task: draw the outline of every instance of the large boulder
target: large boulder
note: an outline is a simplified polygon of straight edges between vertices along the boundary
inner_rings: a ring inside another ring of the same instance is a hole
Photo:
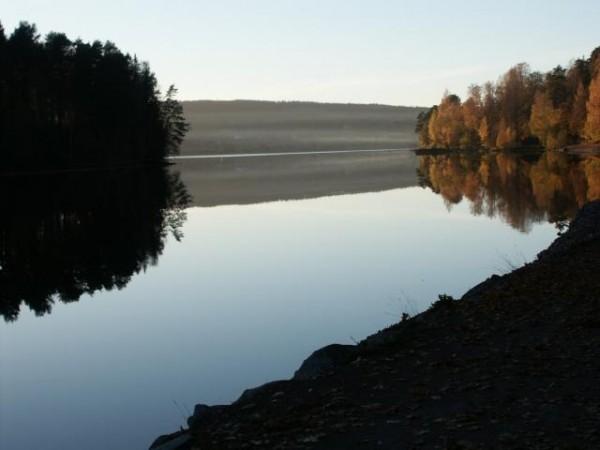
[[[293,379],[298,380],[315,378],[325,374],[331,371],[340,365],[348,363],[356,357],[357,351],[356,346],[352,345],[331,344],[314,352],[304,361],[299,369],[295,373]]]
[[[191,436],[188,430],[184,430],[186,431],[181,431],[167,435],[163,435],[156,439],[150,447],[150,450],[187,450],[191,449]]]
[[[586,204],[578,211],[576,216],[570,224],[568,230],[551,244],[547,249],[538,254],[538,259],[557,254],[570,250],[573,246],[582,244],[596,239],[600,239],[600,199]]]

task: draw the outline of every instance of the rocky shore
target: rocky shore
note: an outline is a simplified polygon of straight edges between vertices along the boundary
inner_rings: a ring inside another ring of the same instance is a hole
[[[563,449],[600,449],[600,250],[600,201],[587,204],[571,224],[568,230],[534,261],[504,276],[494,276],[469,291],[459,301],[443,295],[426,311],[379,332],[355,346],[332,345],[316,351],[302,365],[291,380],[277,381],[247,391],[233,404],[225,406],[197,405],[187,430],[158,438],[152,446],[153,450],[193,449],[208,450],[241,449]]]

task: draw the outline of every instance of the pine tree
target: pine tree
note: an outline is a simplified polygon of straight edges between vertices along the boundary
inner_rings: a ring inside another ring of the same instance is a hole
[[[180,146],[183,141],[186,134],[189,129],[189,125],[185,119],[182,106],[175,98],[178,91],[172,84],[168,90],[161,106],[161,111],[166,134],[167,154],[172,155],[177,154]]]
[[[107,166],[126,163],[159,162],[168,154],[176,153],[188,128],[181,105],[175,100],[176,89],[172,86],[163,101],[157,86],[157,80],[147,64],[121,52],[113,43],[70,41],[65,34],[52,32],[41,40],[35,26],[23,21],[7,39],[0,24],[0,168],[11,170],[19,168],[44,167]]]

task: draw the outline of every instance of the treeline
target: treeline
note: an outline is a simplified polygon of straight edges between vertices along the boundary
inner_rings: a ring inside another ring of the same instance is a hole
[[[52,32],[42,40],[34,25],[22,22],[8,38],[0,24],[0,172],[13,169],[32,168],[92,166],[106,166],[134,162],[160,161],[168,154],[176,153],[188,128],[181,106],[175,99],[176,90],[172,85],[163,98],[159,91],[157,81],[148,64],[120,51],[113,43],[71,41],[65,34]]]
[[[551,149],[559,148],[569,144],[590,143],[600,143],[600,46],[592,52],[588,59],[577,59],[567,69],[559,66],[547,73],[532,72],[527,64],[518,64],[503,75],[496,84],[489,82],[482,86],[474,85],[469,88],[468,97],[464,102],[456,95],[445,93],[440,104],[419,115],[416,129],[421,148],[476,148],[503,149],[536,144]]]

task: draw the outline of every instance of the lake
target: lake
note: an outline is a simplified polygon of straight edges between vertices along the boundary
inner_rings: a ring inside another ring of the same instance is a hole
[[[276,379],[289,378],[311,351],[331,343],[353,343],[399,320],[402,313],[418,314],[444,293],[457,297],[493,273],[504,273],[531,260],[556,237],[558,231],[585,201],[600,197],[600,160],[555,154],[461,154],[416,156],[412,151],[382,151],[176,160],[168,170],[129,171],[6,178],[0,187],[0,285],[2,322],[0,326],[0,447],[4,449],[146,449],[158,435],[178,430],[197,403],[219,404],[234,401],[244,389]]]

